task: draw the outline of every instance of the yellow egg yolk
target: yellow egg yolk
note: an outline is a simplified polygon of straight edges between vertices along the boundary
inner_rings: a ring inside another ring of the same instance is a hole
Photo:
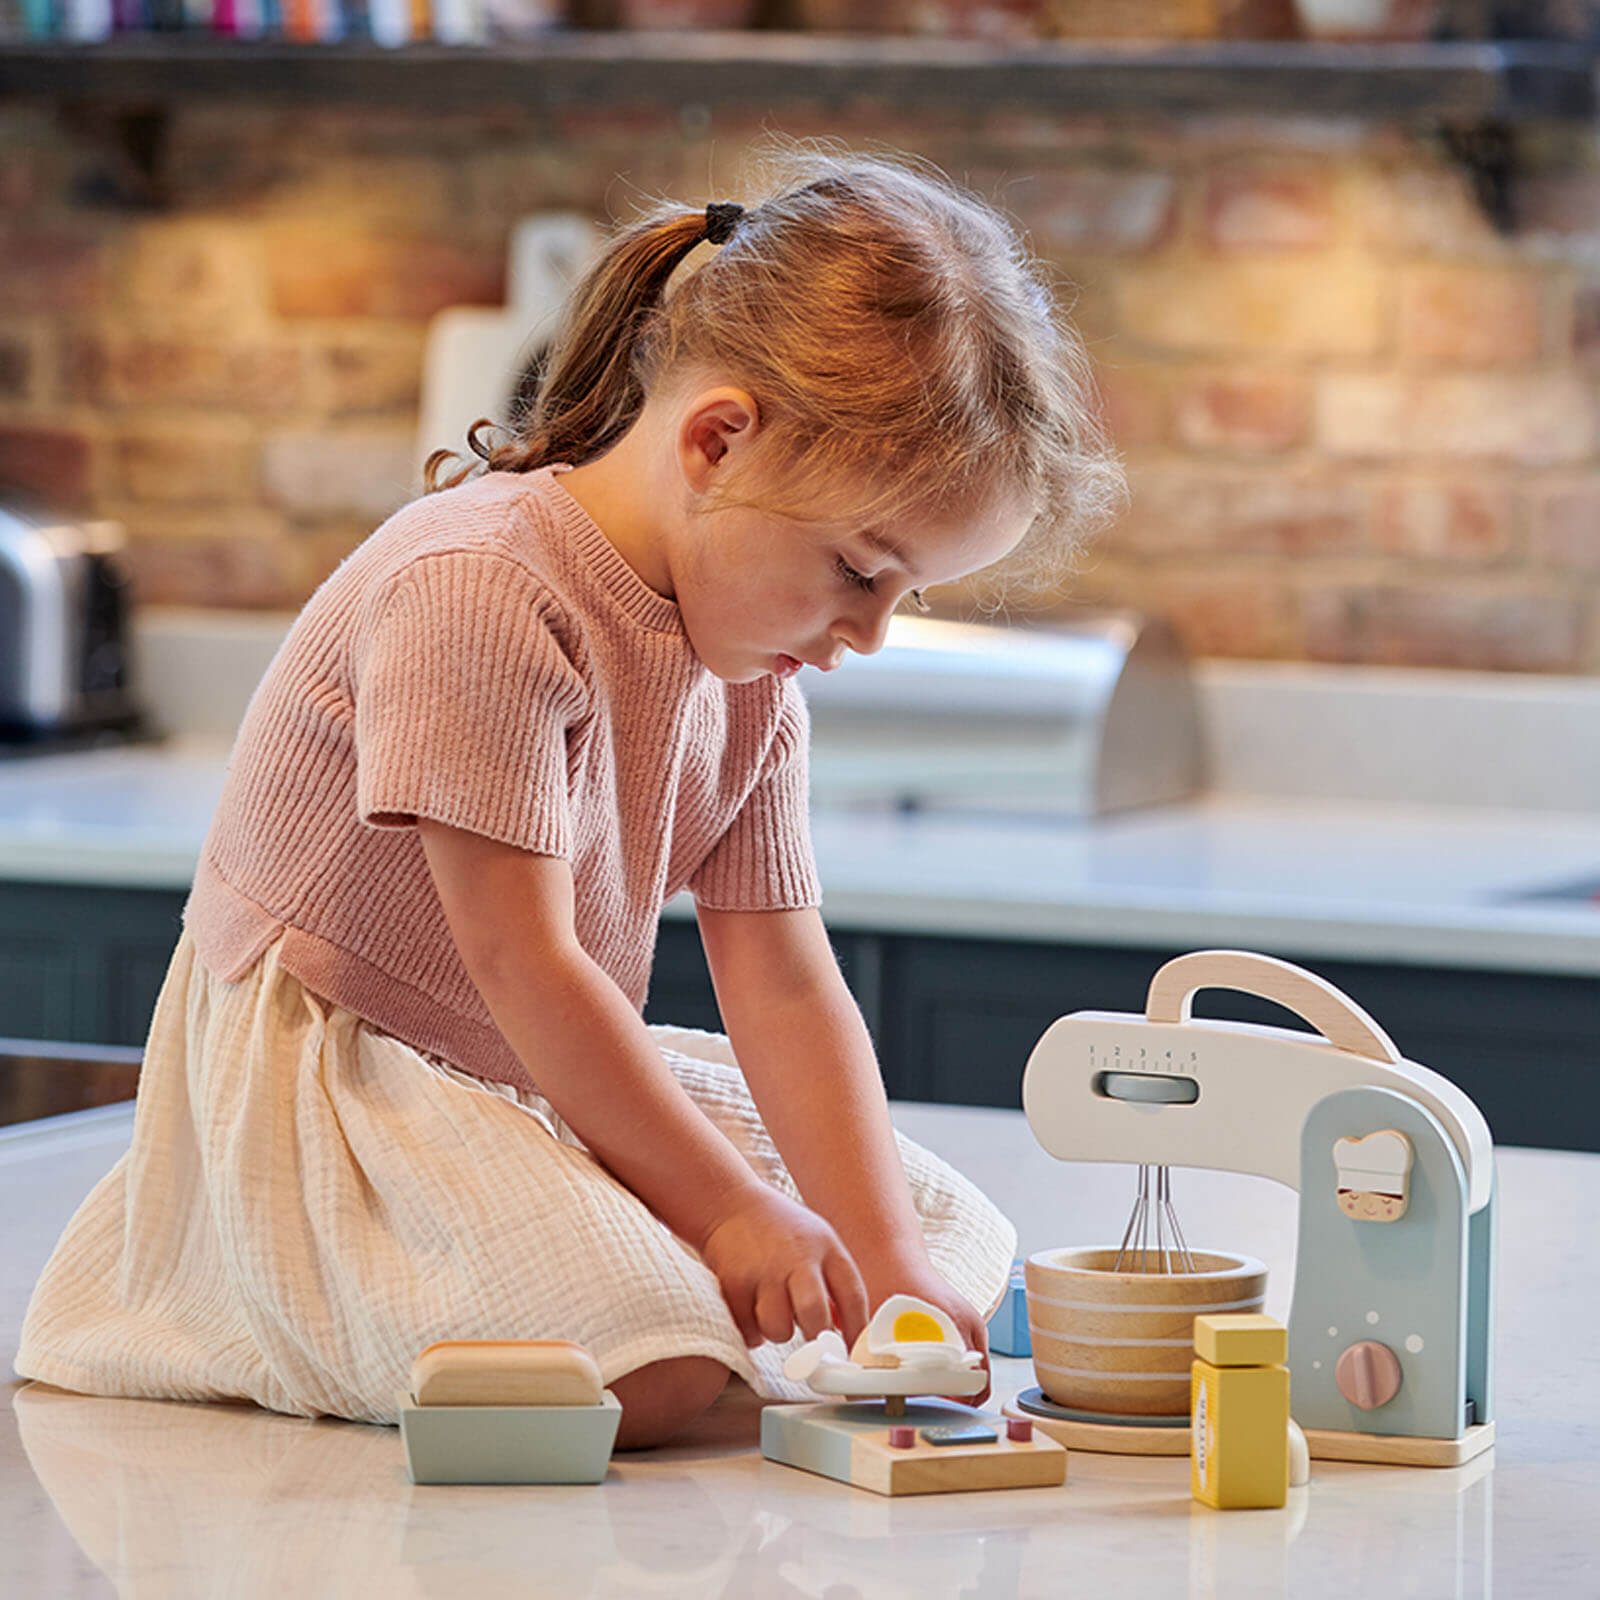
[[[903,1311],[895,1317],[892,1339],[896,1342],[945,1342],[944,1330],[934,1318],[921,1311]]]

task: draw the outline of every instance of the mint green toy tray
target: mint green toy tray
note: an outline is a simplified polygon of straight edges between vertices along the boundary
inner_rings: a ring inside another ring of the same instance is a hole
[[[621,1418],[621,1405],[610,1390],[605,1390],[600,1405],[520,1406],[417,1406],[409,1392],[400,1398],[399,1419],[408,1472],[413,1484],[569,1484],[603,1482]]]

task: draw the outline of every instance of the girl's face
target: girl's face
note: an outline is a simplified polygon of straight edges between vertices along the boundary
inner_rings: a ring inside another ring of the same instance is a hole
[[[739,505],[713,506],[692,503],[672,522],[664,548],[673,593],[692,645],[707,669],[728,682],[747,682],[768,674],[788,678],[807,664],[830,671],[851,651],[867,655],[881,649],[891,614],[910,591],[949,583],[995,563],[1016,548],[1032,519],[1032,509],[1002,501],[970,512],[863,520],[844,515],[802,520]],[[744,431],[712,428],[697,439],[680,433],[680,447],[687,447],[691,486],[703,486],[721,465],[737,458]]]
[[[1019,543],[1032,517],[1008,507],[990,507],[976,515],[869,523],[853,519],[798,521],[739,506],[705,514],[690,524],[672,572],[677,602],[695,653],[717,677],[734,682],[752,681],[766,674],[787,678],[807,664],[829,672],[851,651],[869,655],[882,647],[891,614],[910,591],[950,582],[998,562]]]

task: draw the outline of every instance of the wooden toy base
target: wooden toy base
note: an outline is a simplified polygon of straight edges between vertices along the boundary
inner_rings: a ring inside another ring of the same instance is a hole
[[[1494,1446],[1495,1431],[1493,1421],[1468,1428],[1461,1439],[1451,1440],[1311,1429],[1303,1430],[1312,1459],[1430,1467],[1452,1467],[1464,1464]],[[1154,1426],[1119,1422],[1093,1423],[1062,1415],[1045,1414],[1011,1400],[1001,1407],[1006,1416],[1028,1418],[1036,1427],[1068,1448],[1108,1454],[1163,1456],[1188,1456],[1191,1431],[1185,1426]],[[1026,1390],[1018,1399],[1039,1394],[1037,1390]]]
[[[1495,1424],[1490,1422],[1472,1426],[1457,1440],[1367,1434],[1327,1430],[1304,1430],[1312,1459],[1366,1462],[1409,1466],[1452,1467],[1461,1465],[1491,1448],[1495,1441]]]
[[[761,1449],[765,1458],[887,1496],[1058,1485],[1066,1480],[1067,1450],[1037,1428],[1031,1441],[1008,1440],[1002,1418],[936,1399],[920,1399],[906,1404],[904,1416],[892,1418],[893,1424],[914,1426],[920,1433],[913,1447],[901,1449],[889,1446],[890,1420],[879,1400],[768,1406],[762,1410]],[[924,1427],[966,1421],[983,1422],[999,1435],[994,1443],[931,1445],[919,1436]]]

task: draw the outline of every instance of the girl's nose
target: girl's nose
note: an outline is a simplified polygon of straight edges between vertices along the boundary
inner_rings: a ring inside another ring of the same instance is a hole
[[[840,618],[832,630],[834,636],[856,653],[866,655],[877,653],[884,645],[889,624],[894,608],[892,604],[874,603],[870,610],[863,610]]]

